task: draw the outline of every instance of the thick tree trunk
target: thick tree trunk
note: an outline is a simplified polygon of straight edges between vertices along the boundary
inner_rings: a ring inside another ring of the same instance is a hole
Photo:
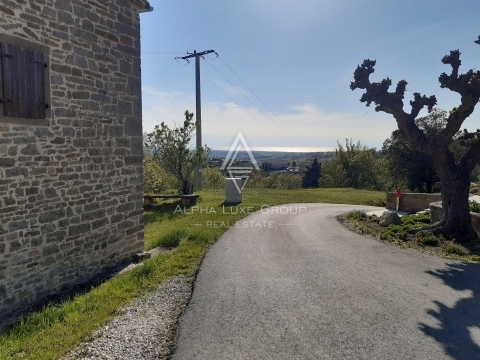
[[[447,169],[443,169],[439,173],[442,186],[442,206],[444,214],[443,219],[440,226],[431,230],[436,234],[443,234],[449,237],[457,239],[457,241],[465,241],[477,239],[478,235],[473,228],[471,220],[468,202],[470,185],[470,180],[468,174],[458,174],[462,171],[450,171]]]
[[[470,213],[468,201],[470,186],[470,174],[453,162],[448,160],[440,155],[435,160],[441,184],[443,218],[440,222],[424,228],[414,229],[408,233],[416,233],[421,230],[430,230],[436,235],[442,235],[448,238],[455,239],[460,242],[478,239],[478,235],[473,228]]]

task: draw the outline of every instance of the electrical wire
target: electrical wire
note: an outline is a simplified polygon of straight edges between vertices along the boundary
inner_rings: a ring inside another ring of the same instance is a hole
[[[141,51],[142,54],[153,54],[157,55],[172,54],[182,54],[182,52],[151,52]]]
[[[218,57],[232,72],[252,93],[256,96],[258,100],[278,118],[283,124],[287,127],[299,138],[303,141],[303,143],[310,147],[312,146],[309,144],[304,140],[290,127],[266,104],[248,85],[244,82],[228,64],[224,61],[222,57],[218,56]]]
[[[283,129],[282,129],[280,125],[276,123],[273,119],[248,98],[245,94],[234,85],[217,69],[208,61],[206,62],[221,76],[234,88],[247,100],[264,115],[270,120],[283,131],[285,131],[290,137],[291,135],[290,134]],[[297,136],[300,140],[300,144],[304,145],[306,144],[301,138]]]
[[[186,60],[183,60],[187,62],[185,64],[181,64],[179,61],[180,58],[179,57],[175,57],[176,62],[181,66],[186,66],[190,64],[190,60],[189,62],[188,59],[184,59]]]
[[[170,57],[143,57],[141,58],[142,62],[144,60],[172,60],[172,58]]]
[[[268,130],[274,134],[285,142],[292,147],[294,146],[287,140],[268,127],[262,122],[247,110],[237,102],[229,95],[222,89],[216,84],[207,76],[202,72],[200,72],[202,76],[203,76],[222,92],[232,101],[254,119],[262,125]]]

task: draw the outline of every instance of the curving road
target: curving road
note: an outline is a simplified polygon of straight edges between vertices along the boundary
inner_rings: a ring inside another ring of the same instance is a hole
[[[197,359],[389,359],[480,359],[480,266],[476,264],[463,264],[396,247],[351,232],[336,221],[335,216],[352,209],[379,209],[363,206],[316,204],[298,204],[264,214],[260,212],[251,215],[242,223],[226,232],[208,252],[201,266],[190,304],[180,320],[174,359],[182,360]]]

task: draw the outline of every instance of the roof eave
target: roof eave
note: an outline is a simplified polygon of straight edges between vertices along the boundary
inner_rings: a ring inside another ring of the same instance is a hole
[[[153,8],[147,0],[129,0],[132,4],[138,8],[140,13],[149,12],[153,11]]]

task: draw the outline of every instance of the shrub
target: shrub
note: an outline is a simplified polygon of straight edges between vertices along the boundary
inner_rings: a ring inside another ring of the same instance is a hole
[[[276,185],[276,189],[284,189],[288,190],[297,189],[301,188],[302,184],[302,178],[300,175],[296,175],[289,173],[280,173],[277,178]]]
[[[424,224],[428,224],[431,222],[430,219],[430,212],[426,212],[421,214],[415,215],[407,215],[402,217],[402,224],[411,225],[417,224],[420,223]]]
[[[402,226],[398,225],[389,225],[386,229],[382,231],[379,235],[380,239],[390,241],[401,240],[403,241],[408,240],[408,235],[404,230]]]
[[[470,258],[471,261],[480,262],[480,255],[471,255]]]
[[[395,239],[395,234],[390,231],[391,230],[385,229],[379,234],[379,238],[383,240],[392,241]]]
[[[353,210],[353,211],[347,214],[346,213],[346,218],[350,219],[359,220],[366,220],[368,217],[365,211]]]
[[[421,237],[422,238],[432,236],[434,236],[432,231],[428,230],[422,230],[416,233],[417,237]]]
[[[211,168],[205,168],[203,169],[202,170],[203,182],[202,184],[204,189],[220,189],[224,187],[225,185],[225,176],[219,169]]]
[[[144,193],[150,194],[155,193],[160,193],[164,191],[167,187],[168,176],[165,170],[161,167],[159,163],[152,158],[153,157],[146,156],[143,160],[144,187]]]
[[[289,173],[283,173],[275,172],[268,174],[260,170],[254,170],[251,175],[248,181],[246,186],[250,188],[280,189],[284,189],[288,190],[301,188],[302,182],[302,178],[300,175],[296,175]]]
[[[440,243],[440,238],[439,238],[435,236],[430,236],[428,237],[422,238],[422,243],[426,246],[438,246]]]
[[[460,246],[455,244],[450,244],[445,246],[444,245],[443,249],[446,253],[450,254],[461,255],[465,255],[467,254],[467,250]]]
[[[443,238],[438,236],[434,235],[432,231],[426,230],[421,230],[423,231],[419,231],[416,235],[416,241],[420,244],[426,246],[438,246],[443,242]]]
[[[480,213],[480,204],[474,201],[469,201],[469,205],[470,209],[471,212]]]
[[[393,233],[393,234],[397,234],[398,233],[403,232],[403,230],[402,226],[398,225],[392,225],[394,224],[387,226],[387,230]]]

